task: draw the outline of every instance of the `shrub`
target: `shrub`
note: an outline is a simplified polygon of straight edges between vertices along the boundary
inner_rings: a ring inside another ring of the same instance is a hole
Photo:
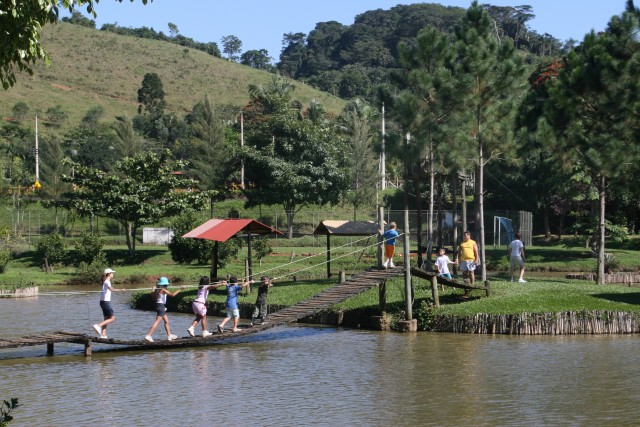
[[[10,249],[4,248],[0,250],[0,274],[5,273],[6,269],[8,263],[11,259],[12,258]]]
[[[36,245],[36,252],[40,257],[44,264],[45,270],[47,273],[52,271],[52,264],[63,260],[66,254],[66,245],[63,236],[57,233],[52,233],[42,238]]]
[[[620,260],[612,253],[608,252],[604,254],[604,260],[605,266],[604,264],[605,272],[608,273],[613,273],[618,270],[620,269],[621,265]]]
[[[86,232],[81,234],[80,238],[74,242],[75,250],[75,261],[79,263],[92,264],[99,260],[104,262],[105,258],[103,250],[104,242],[105,241],[96,234],[90,232]]]
[[[106,260],[103,254],[95,262],[89,263],[81,261],[75,275],[72,279],[68,280],[70,284],[85,284],[98,283],[101,276],[102,270],[102,266],[106,265]]]

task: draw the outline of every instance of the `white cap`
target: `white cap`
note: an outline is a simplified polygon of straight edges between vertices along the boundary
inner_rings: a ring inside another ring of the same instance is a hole
[[[115,270],[112,270],[111,268],[107,268],[104,270],[104,274],[115,273]]]

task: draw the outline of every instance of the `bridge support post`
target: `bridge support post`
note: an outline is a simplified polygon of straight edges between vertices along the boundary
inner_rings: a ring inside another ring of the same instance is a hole
[[[431,285],[432,295],[434,302],[435,308],[439,308],[440,307],[439,298],[438,287],[437,278],[438,277],[434,276],[431,279]]]
[[[50,356],[54,354],[54,343],[52,342],[48,342],[47,345],[47,355],[51,355]]]
[[[89,338],[84,340],[84,355],[85,357],[93,355],[92,354],[92,340]]]
[[[346,275],[344,271],[342,270],[340,270],[339,273],[339,284],[344,284],[346,281]]]
[[[409,320],[398,321],[398,330],[401,332],[417,332],[417,319],[411,319]]]
[[[371,316],[371,328],[375,330],[386,331],[391,330],[391,320],[392,320],[391,316],[384,312],[381,316]]]

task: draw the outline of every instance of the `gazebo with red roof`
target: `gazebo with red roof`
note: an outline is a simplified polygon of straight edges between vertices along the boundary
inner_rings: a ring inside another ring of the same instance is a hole
[[[251,279],[252,272],[251,235],[282,234],[284,233],[253,219],[211,219],[182,236],[186,238],[195,238],[211,240],[216,242],[212,256],[212,261],[210,273],[210,277],[214,280],[217,276],[218,248],[218,242],[224,242],[238,233],[243,232],[247,232],[249,276]]]

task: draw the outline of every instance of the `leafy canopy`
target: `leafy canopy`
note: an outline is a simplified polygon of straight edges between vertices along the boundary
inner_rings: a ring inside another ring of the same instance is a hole
[[[181,178],[171,172],[180,171],[185,165],[183,161],[170,161],[170,150],[165,150],[159,154],[148,152],[116,162],[113,173],[108,173],[101,170],[76,164],[74,176],[64,176],[64,180],[73,184],[74,190],[70,195],[70,208],[82,215],[99,215],[119,221],[127,230],[127,243],[131,254],[135,251],[135,240],[129,241],[140,226],[156,222],[164,218],[173,216],[189,210],[203,209],[209,195],[205,192],[192,191],[195,187],[195,181]]]

